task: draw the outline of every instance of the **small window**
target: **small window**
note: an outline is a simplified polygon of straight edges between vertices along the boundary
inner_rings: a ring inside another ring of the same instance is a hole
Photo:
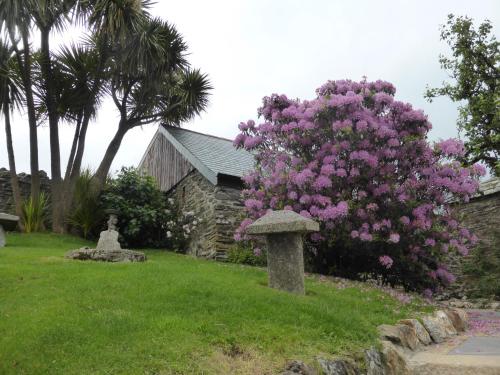
[[[185,185],[182,189],[181,202],[182,206],[184,206],[185,202],[186,193],[186,189]]]

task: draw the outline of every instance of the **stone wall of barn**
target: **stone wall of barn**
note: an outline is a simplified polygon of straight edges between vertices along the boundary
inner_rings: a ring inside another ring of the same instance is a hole
[[[493,231],[496,227],[500,231],[500,191],[489,195],[477,197],[466,203],[455,206],[456,213],[460,219],[461,223],[477,235],[482,243],[493,250]],[[470,289],[474,285],[469,285],[467,280],[463,273],[463,267],[465,263],[469,261],[469,257],[464,257],[454,254],[450,254],[448,262],[451,271],[457,278],[457,282],[452,285],[449,289],[445,291],[443,297],[447,298],[452,297],[460,298],[466,295],[466,291]]]
[[[192,234],[186,252],[191,255],[224,261],[227,256],[227,252],[234,243],[234,232],[243,218],[244,213],[241,195],[241,185],[230,181],[221,181],[216,187],[211,183],[195,169],[170,191],[168,196],[177,200],[183,212],[193,212],[196,218],[203,221]]]
[[[15,209],[12,191],[10,174],[9,170],[0,167],[0,212],[10,213],[15,214]],[[21,193],[23,199],[29,199],[31,187],[31,175],[24,173],[20,173],[18,176]],[[41,190],[47,194],[50,192],[50,180],[44,171],[39,171],[40,176]]]

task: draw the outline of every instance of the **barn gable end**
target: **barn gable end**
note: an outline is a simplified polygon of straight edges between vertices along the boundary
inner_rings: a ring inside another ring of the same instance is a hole
[[[202,222],[191,235],[186,252],[196,256],[221,260],[226,259],[228,250],[234,245],[234,232],[245,215],[241,192],[243,185],[241,177],[254,167],[254,156],[244,150],[235,149],[230,140],[172,127],[160,127],[144,155],[139,165],[140,170],[154,177],[158,182],[162,191],[179,202],[180,208],[183,212],[193,212]]]

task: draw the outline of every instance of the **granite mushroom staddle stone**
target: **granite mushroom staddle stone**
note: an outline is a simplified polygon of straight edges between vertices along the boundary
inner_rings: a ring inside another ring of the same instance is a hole
[[[284,210],[282,211],[271,211],[250,225],[246,229],[246,233],[250,235],[265,235],[267,243],[267,251],[269,282],[269,287],[299,294],[305,294],[304,279],[303,238],[304,233],[319,231],[319,224],[312,220],[304,217],[290,210]]]
[[[13,230],[16,228],[19,221],[19,217],[17,216],[4,213],[0,213],[0,247],[4,247],[6,243],[5,229],[6,230]]]

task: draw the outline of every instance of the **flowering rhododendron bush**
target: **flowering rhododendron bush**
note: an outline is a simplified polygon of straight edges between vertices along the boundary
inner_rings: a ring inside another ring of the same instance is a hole
[[[454,282],[454,277],[443,263],[446,253],[452,251],[465,255],[478,239],[454,218],[447,201],[467,201],[478,189],[478,177],[486,171],[479,165],[464,169],[454,158],[464,154],[463,144],[454,138],[430,145],[426,138],[431,126],[425,114],[408,104],[394,100],[395,87],[387,82],[343,81],[329,81],[317,90],[314,100],[292,100],[283,95],[265,96],[259,115],[263,121],[258,125],[251,120],[238,126],[241,132],[234,141],[235,145],[256,153],[257,169],[244,178],[247,187],[244,191],[246,210],[249,218],[243,221],[235,236],[236,240],[248,240],[244,233],[245,227],[271,209],[293,210],[320,223],[321,231],[308,237],[306,255],[314,271],[356,278],[376,277],[391,284],[403,284],[407,289],[424,291],[427,295],[441,286]]]

